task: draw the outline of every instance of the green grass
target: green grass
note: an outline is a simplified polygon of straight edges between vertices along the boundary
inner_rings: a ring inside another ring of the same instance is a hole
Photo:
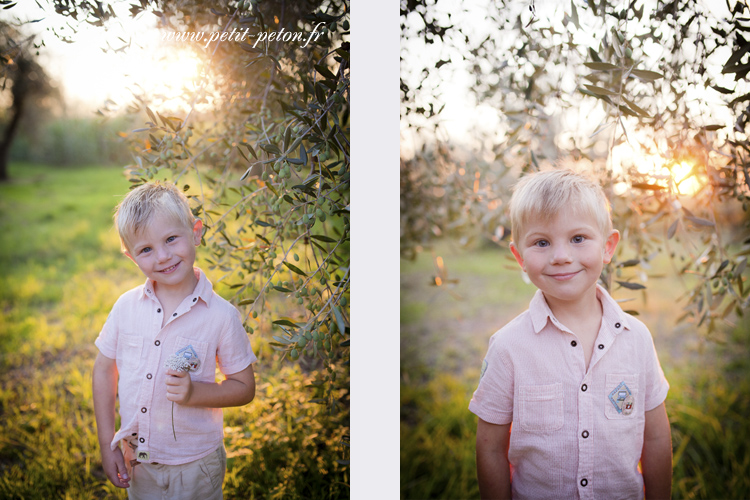
[[[0,302],[3,312],[0,328],[0,375],[0,498],[98,498],[116,495],[114,487],[106,483],[100,468],[91,397],[90,374],[96,352],[92,343],[119,293],[141,281],[126,259],[121,256],[116,236],[111,233],[111,214],[118,197],[127,191],[128,183],[119,170],[98,168],[56,169],[35,165],[11,165],[12,182],[0,186],[0,269]]]
[[[467,408],[470,397],[479,374],[477,369],[476,378],[468,377],[460,378],[445,374],[437,374],[425,384],[404,384],[401,388],[401,455],[401,476],[402,498],[424,499],[429,498],[446,498],[455,499],[479,497],[474,456],[476,420]]]
[[[35,165],[14,166],[11,170],[12,183],[0,186],[0,269],[0,304],[4,312],[0,332],[0,365],[6,368],[23,365],[81,344],[93,331],[97,331],[119,293],[141,281],[131,264],[121,256],[117,237],[111,228],[113,207],[128,188],[128,183],[118,169],[86,168],[76,169],[52,169]]]
[[[101,470],[92,400],[90,374],[97,351],[93,344],[115,300],[125,291],[144,282],[142,273],[121,253],[111,218],[114,206],[128,190],[129,183],[119,168],[54,168],[38,165],[16,164],[11,166],[12,182],[0,185],[0,306],[3,312],[0,322],[0,499],[65,499],[126,498],[126,494],[109,483]],[[324,407],[310,401],[322,390],[319,380],[325,376],[315,371],[302,373],[299,367],[279,360],[264,340],[270,325],[258,329],[251,339],[261,361],[256,366],[257,398],[247,407],[225,409],[226,439],[229,461],[224,493],[226,499],[271,498],[339,498],[348,496],[348,451],[342,429],[348,429],[348,410],[331,418]],[[228,293],[224,286],[217,293]]]
[[[461,499],[478,497],[474,448],[476,417],[468,411],[468,403],[479,379],[479,371],[489,337],[499,328],[525,309],[535,289],[524,283],[505,250],[487,247],[465,252],[446,241],[436,247],[433,256],[422,254],[414,262],[402,262],[401,295],[401,497],[405,499]],[[614,289],[615,299],[633,299],[623,304],[624,309],[637,309],[641,319],[651,328],[663,367],[671,387],[666,401],[672,428],[674,454],[673,499],[729,499],[750,498],[750,427],[746,424],[750,409],[750,319],[740,319],[734,328],[727,327],[708,339],[689,324],[675,325],[682,311],[674,304],[682,288],[678,279],[669,276],[668,262],[653,262],[653,276],[647,280],[647,293]],[[459,282],[439,287],[430,284],[435,272],[437,255],[443,257],[449,278]]]
[[[728,341],[705,354],[700,366],[686,366],[667,374],[672,387],[667,401],[672,427],[674,458],[673,497],[683,499],[750,498],[750,428],[747,421],[750,410],[750,360],[746,349],[750,341],[750,320],[743,320],[738,327],[730,332]]]
[[[429,378],[430,367],[440,366],[441,370],[456,374],[463,372],[467,366],[480,366],[486,349],[486,342],[490,335],[525,309],[535,290],[532,286],[523,282],[509,250],[498,247],[487,247],[472,253],[470,257],[459,247],[446,243],[437,247],[432,254],[420,254],[416,260],[401,263],[401,366],[411,366],[409,375],[414,382]],[[435,286],[434,277],[441,274],[445,282],[442,286]],[[444,271],[438,272],[438,258],[442,259]],[[500,310],[486,307],[489,304],[502,304]]]

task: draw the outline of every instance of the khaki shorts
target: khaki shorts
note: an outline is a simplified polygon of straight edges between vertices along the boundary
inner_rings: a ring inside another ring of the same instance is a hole
[[[226,453],[223,443],[216,451],[201,459],[186,464],[176,465],[169,465],[150,463],[139,463],[131,468],[129,452],[125,457],[130,479],[130,486],[127,491],[129,500],[223,500],[222,486],[226,470]],[[124,449],[130,448],[125,444]]]

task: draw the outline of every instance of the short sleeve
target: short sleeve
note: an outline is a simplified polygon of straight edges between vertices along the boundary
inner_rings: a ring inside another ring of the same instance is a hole
[[[485,421],[493,424],[502,425],[510,423],[513,418],[514,377],[512,367],[503,351],[499,337],[496,335],[491,338],[487,354],[483,362],[479,384],[469,405],[469,410]]]
[[[241,371],[258,360],[253,351],[247,333],[242,324],[239,311],[231,305],[231,311],[229,319],[222,334],[221,338],[217,351],[217,358],[219,367],[222,373],[226,375],[230,375]]]
[[[98,348],[101,354],[111,359],[115,359],[117,351],[118,327],[117,329],[118,321],[117,302],[113,307],[95,342],[96,347]]]
[[[665,377],[661,366],[659,362],[653,339],[649,333],[650,342],[647,348],[644,358],[647,364],[644,371],[646,378],[645,411],[649,411],[659,406],[666,398],[669,388],[669,384]]]

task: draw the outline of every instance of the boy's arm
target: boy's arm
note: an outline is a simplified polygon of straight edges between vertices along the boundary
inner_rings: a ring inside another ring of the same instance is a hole
[[[671,499],[672,465],[672,450],[670,426],[664,403],[654,409],[645,413],[644,441],[641,460],[645,490],[645,495],[647,500]]]
[[[95,362],[92,378],[92,389],[96,423],[103,468],[110,481],[116,486],[122,488],[129,488],[129,480],[123,456],[119,446],[113,451],[110,446],[115,433],[115,400],[117,392],[117,369],[115,360],[107,357],[99,353]]]
[[[481,498],[494,499],[511,499],[510,470],[507,454],[510,438],[510,430],[511,424],[499,425],[489,423],[479,418],[477,427],[476,448],[477,473]]]
[[[187,372],[179,372],[168,369],[166,378],[167,390],[167,399],[176,403],[187,406],[220,408],[245,405],[254,399],[255,391],[255,382],[252,364],[243,370],[235,374],[227,375],[225,380],[217,383],[192,382]]]

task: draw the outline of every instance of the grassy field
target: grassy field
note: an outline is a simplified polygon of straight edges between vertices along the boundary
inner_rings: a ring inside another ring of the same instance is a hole
[[[431,253],[423,253],[415,262],[401,262],[401,496],[405,499],[443,498],[448,499],[478,498],[474,452],[476,417],[468,411],[468,403],[478,382],[480,368],[490,335],[526,308],[535,288],[523,282],[509,251],[492,246],[467,252],[445,241]],[[672,429],[674,454],[673,499],[750,499],[750,427],[745,423],[750,410],[750,321],[740,320],[708,339],[689,324],[674,324],[682,312],[675,304],[683,286],[677,278],[649,277],[645,293],[614,289],[613,294],[628,309],[637,310],[652,332],[664,371],[671,385],[667,403]],[[669,262],[655,262],[652,267],[669,276]],[[434,286],[435,275],[441,275],[443,286]]]
[[[16,164],[10,170],[12,182],[0,185],[0,308],[0,499],[61,499],[126,498],[125,491],[111,486],[101,470],[92,402],[90,375],[97,349],[92,344],[119,294],[143,282],[142,273],[120,253],[117,235],[112,228],[112,209],[130,186],[119,168],[57,168]],[[348,473],[339,460],[349,457],[341,443],[344,426],[324,413],[326,408],[308,401],[314,398],[310,388],[316,383],[317,373],[301,373],[296,366],[279,361],[266,346],[262,325],[251,340],[260,360],[256,367],[257,398],[247,407],[225,410],[225,442],[229,457],[224,492],[227,499],[276,498],[339,498],[348,496]]]

